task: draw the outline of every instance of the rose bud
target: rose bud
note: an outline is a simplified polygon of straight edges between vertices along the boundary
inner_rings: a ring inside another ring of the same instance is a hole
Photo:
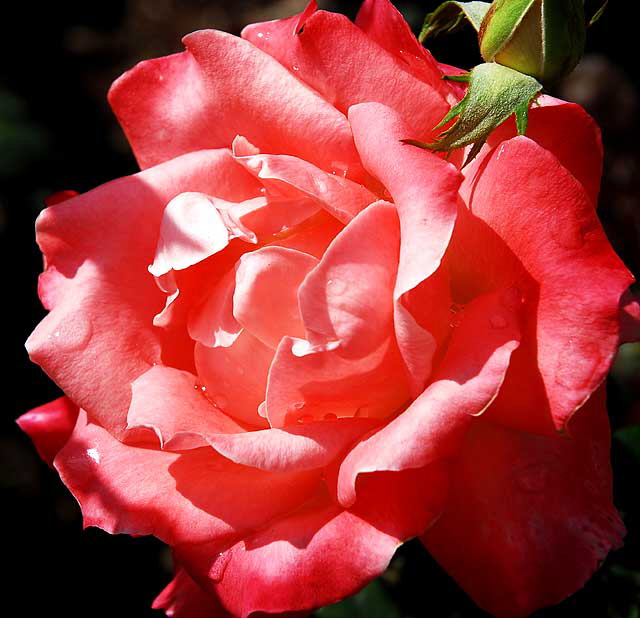
[[[532,76],[546,85],[556,81],[573,70],[583,54],[586,35],[586,24],[583,0],[496,0],[491,6],[483,19],[479,33],[480,50],[483,58],[488,62],[495,62]]]

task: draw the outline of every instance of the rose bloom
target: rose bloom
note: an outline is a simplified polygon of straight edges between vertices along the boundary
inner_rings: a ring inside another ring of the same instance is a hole
[[[187,35],[183,53],[140,63],[115,82],[108,96],[143,171],[80,195],[58,194],[37,220],[37,238],[46,260],[38,291],[48,313],[27,342],[30,355],[67,395],[24,415],[19,422],[80,503],[85,523],[115,533],[154,535],[173,547],[177,575],[153,605],[178,618],[304,612],[349,596],[384,571],[400,543],[416,536],[480,606],[498,617],[518,617],[561,600],[582,586],[610,550],[620,545],[625,529],[611,501],[608,423],[602,384],[620,342],[637,336],[638,305],[626,292],[633,280],[610,246],[595,213],[602,152],[597,126],[579,106],[543,96],[532,109],[527,136],[517,136],[512,121],[496,130],[473,163],[461,170],[462,151],[446,158],[401,142],[406,138],[430,142],[433,128],[460,96],[460,86],[441,79],[455,70],[435,63],[388,0],[366,0],[354,24],[342,15],[316,10],[315,1],[293,18],[248,26],[239,38],[209,29]]]

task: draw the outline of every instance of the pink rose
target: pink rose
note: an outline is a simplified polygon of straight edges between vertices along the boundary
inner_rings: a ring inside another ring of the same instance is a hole
[[[638,304],[624,295],[633,279],[610,247],[595,213],[602,152],[597,127],[579,106],[546,97],[531,113],[528,137],[516,136],[511,122],[496,131],[473,164],[461,170],[462,152],[447,160],[399,141],[408,138],[425,141],[458,94],[388,0],[366,0],[355,23],[311,5],[298,17],[248,26],[241,39],[215,30],[188,34],[184,53],[140,63],[114,83],[109,98],[143,170],[49,207],[39,216],[36,233],[46,261],[38,292],[49,313],[27,341],[30,354],[67,396],[24,415],[19,421],[81,504],[85,522],[113,533],[156,536],[171,546],[180,569],[155,604],[178,618],[304,611],[349,596],[384,570],[399,544],[416,535],[480,606],[498,616],[515,617],[559,601],[581,587],[610,549],[619,546],[625,530],[611,502],[608,425],[602,384],[621,339],[638,336]]]

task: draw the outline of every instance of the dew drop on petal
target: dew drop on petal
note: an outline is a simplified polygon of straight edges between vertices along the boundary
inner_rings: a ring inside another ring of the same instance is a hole
[[[223,576],[231,557],[231,551],[224,552],[220,552],[215,560],[212,565],[209,571],[209,577],[214,581],[220,581],[223,577]]]

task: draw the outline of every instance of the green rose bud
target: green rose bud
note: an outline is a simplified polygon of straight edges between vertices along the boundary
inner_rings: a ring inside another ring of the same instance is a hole
[[[584,0],[495,0],[484,17],[479,32],[480,51],[486,62],[495,62],[534,77],[544,84],[553,83],[573,69],[583,54],[586,35]]]

